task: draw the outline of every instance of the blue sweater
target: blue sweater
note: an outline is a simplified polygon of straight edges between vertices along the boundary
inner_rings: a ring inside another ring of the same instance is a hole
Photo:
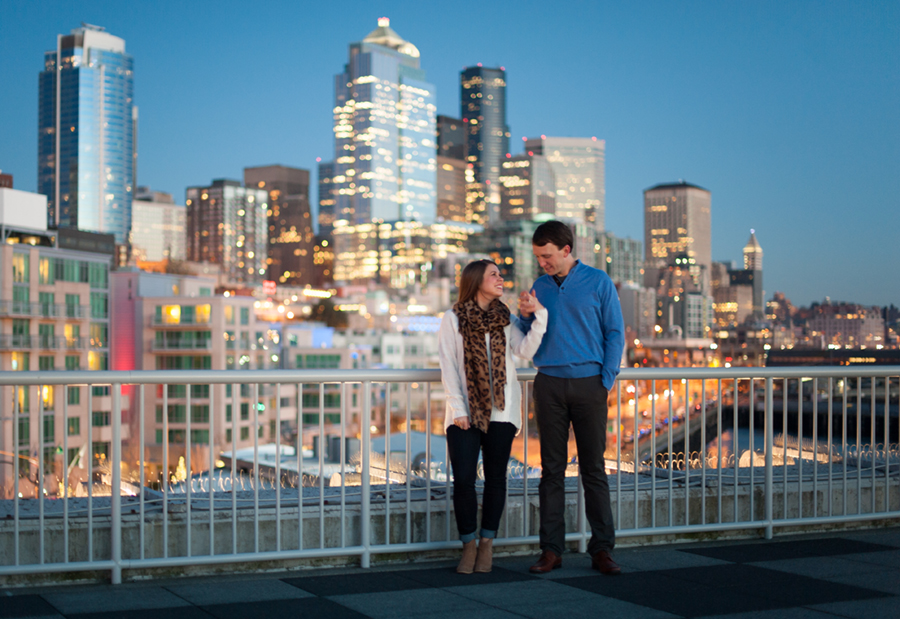
[[[602,271],[576,262],[560,286],[548,275],[541,276],[533,286],[537,299],[549,311],[548,327],[533,361],[540,372],[554,377],[579,378],[602,374],[602,382],[607,389],[611,389],[617,376],[624,346],[624,327],[620,303],[613,281]],[[531,320],[523,319],[522,327],[529,329]]]

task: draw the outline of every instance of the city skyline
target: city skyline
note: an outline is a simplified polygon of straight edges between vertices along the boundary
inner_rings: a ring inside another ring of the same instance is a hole
[[[829,4],[809,8],[762,3],[742,8],[703,3],[677,7],[657,3],[640,7],[563,5],[546,14],[534,5],[469,6],[460,12],[483,11],[485,19],[459,23],[406,3],[304,8],[278,3],[247,16],[225,10],[213,17],[202,3],[179,11],[179,20],[155,25],[156,10],[100,3],[34,7],[24,2],[11,2],[0,25],[0,51],[6,87],[0,95],[0,170],[14,175],[16,189],[37,190],[37,84],[43,53],[52,48],[56,37],[88,21],[125,40],[135,64],[135,103],[141,110],[138,184],[181,197],[187,187],[214,178],[240,178],[244,167],[279,163],[315,171],[315,158],[329,159],[332,141],[330,91],[335,68],[345,61],[347,43],[361,40],[381,15],[421,50],[422,66],[437,89],[437,113],[456,117],[459,107],[457,75],[465,65],[505,66],[508,82],[507,105],[513,155],[521,153],[522,136],[596,137],[606,141],[606,229],[622,237],[642,238],[642,190],[681,179],[712,191],[712,259],[738,262],[751,227],[766,252],[766,298],[781,290],[798,306],[825,298],[880,305],[900,302],[889,276],[900,264],[900,249],[894,240],[900,223],[895,195],[889,188],[900,159],[900,113],[897,108],[898,7],[885,3],[851,7]],[[221,85],[230,74],[241,74],[241,88]],[[240,38],[218,36],[233,30]]]

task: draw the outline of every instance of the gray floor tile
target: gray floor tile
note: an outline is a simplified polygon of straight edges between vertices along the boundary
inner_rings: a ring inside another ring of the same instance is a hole
[[[747,564],[759,567],[817,578],[835,577],[856,572],[864,573],[877,571],[880,567],[870,564],[863,564],[850,561],[843,557],[814,557],[812,558],[804,558],[756,562]]]
[[[556,602],[563,602],[569,600],[587,604],[604,599],[603,597],[589,592],[580,590],[548,580],[530,580],[532,581],[483,585],[457,586],[446,588],[448,592],[486,604],[503,607]]]
[[[191,605],[187,601],[159,587],[118,585],[114,587],[86,588],[70,592],[45,593],[42,597],[64,615],[98,613],[115,611],[170,608]]]
[[[851,575],[845,574],[827,578],[829,581],[848,585],[861,587],[895,595],[900,595],[900,572],[893,570],[881,571],[863,573],[855,573]]]
[[[596,595],[594,600],[589,603],[575,599],[568,602],[557,602],[541,604],[510,605],[507,609],[517,614],[535,619],[543,619],[547,617],[565,617],[565,619],[595,619],[599,617],[603,619],[660,619],[673,618],[678,616],[666,612],[607,597]]]
[[[810,608],[846,617],[864,619],[870,619],[874,617],[896,617],[900,606],[900,596],[883,598],[845,602],[841,602],[811,606]]]
[[[298,599],[314,595],[279,580],[265,579],[254,579],[241,581],[192,583],[166,586],[167,590],[195,605],[207,605],[265,601],[287,599]]]
[[[900,569],[900,549],[896,550],[867,553],[862,553],[849,555],[845,555],[844,558],[854,561],[882,566],[887,566]]]
[[[568,553],[563,555],[563,567],[548,574],[536,575],[540,578],[545,579],[553,579],[566,577],[596,575],[598,573],[592,570],[590,556],[586,554],[578,553]],[[533,556],[523,557],[509,558],[502,564],[505,569],[529,573],[529,568],[538,560],[538,554]]]
[[[703,619],[834,619],[834,615],[832,614],[806,608],[798,607],[793,608],[788,608],[723,615],[707,616]]]
[[[634,571],[649,571],[715,565],[725,565],[730,562],[683,551],[653,548],[653,549],[626,551],[613,555],[614,560],[622,567],[623,572]]]
[[[388,592],[339,595],[329,597],[330,600],[376,619],[386,619],[400,617],[434,617],[437,613],[448,612],[448,617],[453,615],[460,616],[464,614],[494,610],[493,607],[438,589],[430,588]]]
[[[886,529],[882,529],[854,532],[841,533],[841,536],[846,538],[892,546],[900,547],[900,529],[896,528],[890,528]]]

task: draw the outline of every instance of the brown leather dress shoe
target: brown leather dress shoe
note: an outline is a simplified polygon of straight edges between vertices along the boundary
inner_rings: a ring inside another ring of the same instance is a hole
[[[600,572],[605,575],[617,575],[621,574],[621,569],[612,559],[607,551],[598,551],[592,558],[592,568]]]
[[[530,572],[542,574],[543,573],[548,573],[562,566],[562,557],[549,550],[544,550],[538,561],[534,565],[530,567]]]

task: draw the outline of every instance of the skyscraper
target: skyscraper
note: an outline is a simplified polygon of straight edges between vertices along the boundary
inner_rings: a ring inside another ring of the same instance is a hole
[[[500,179],[501,187],[501,196],[500,213],[503,221],[522,220],[534,220],[542,216],[552,220],[556,215],[556,181],[552,167],[544,156],[536,154],[525,154],[503,159]]]
[[[425,80],[425,73],[420,67],[419,50],[391,29],[389,18],[378,19],[378,27],[361,41],[350,45],[348,62],[335,80],[334,128],[335,140],[333,188],[336,202],[334,212],[351,223],[368,223],[374,220],[435,222],[436,213],[436,193],[435,87]]]
[[[558,219],[587,224],[601,233],[605,228],[605,141],[595,138],[542,137],[527,139],[525,143],[526,153],[530,155],[542,155],[552,167],[556,181],[556,210],[555,214]]]
[[[263,189],[242,187],[238,181],[217,179],[209,186],[188,188],[186,192],[187,222],[187,259],[196,262],[207,262],[220,265],[222,272],[234,282],[258,283],[266,272],[268,193]]]
[[[463,69],[460,75],[460,86],[461,116],[467,128],[466,157],[468,162],[473,164],[474,178],[469,187],[470,221],[481,225],[498,224],[501,220],[500,206],[501,196],[500,179],[502,162],[509,151],[509,129],[506,123],[506,81],[504,68],[486,68],[479,65]]]
[[[244,186],[265,190],[268,194],[268,228],[267,279],[283,284],[298,285],[313,284],[313,248],[315,241],[309,199],[309,189],[310,175],[308,170],[278,165],[244,168]]]
[[[644,243],[645,257],[648,267],[660,267],[672,264],[677,255],[686,254],[691,260],[692,275],[695,269],[705,269],[708,273],[711,268],[711,192],[701,187],[681,181],[676,183],[667,183],[654,186],[644,191]]]
[[[125,40],[108,33],[101,27],[84,24],[67,35],[58,35],[56,50],[45,52],[44,69],[39,78],[38,130],[38,191],[48,197],[48,222],[51,226],[68,227],[114,234],[117,243],[125,243],[130,228],[135,159],[135,133],[136,115],[133,102],[133,59],[125,51]]]

